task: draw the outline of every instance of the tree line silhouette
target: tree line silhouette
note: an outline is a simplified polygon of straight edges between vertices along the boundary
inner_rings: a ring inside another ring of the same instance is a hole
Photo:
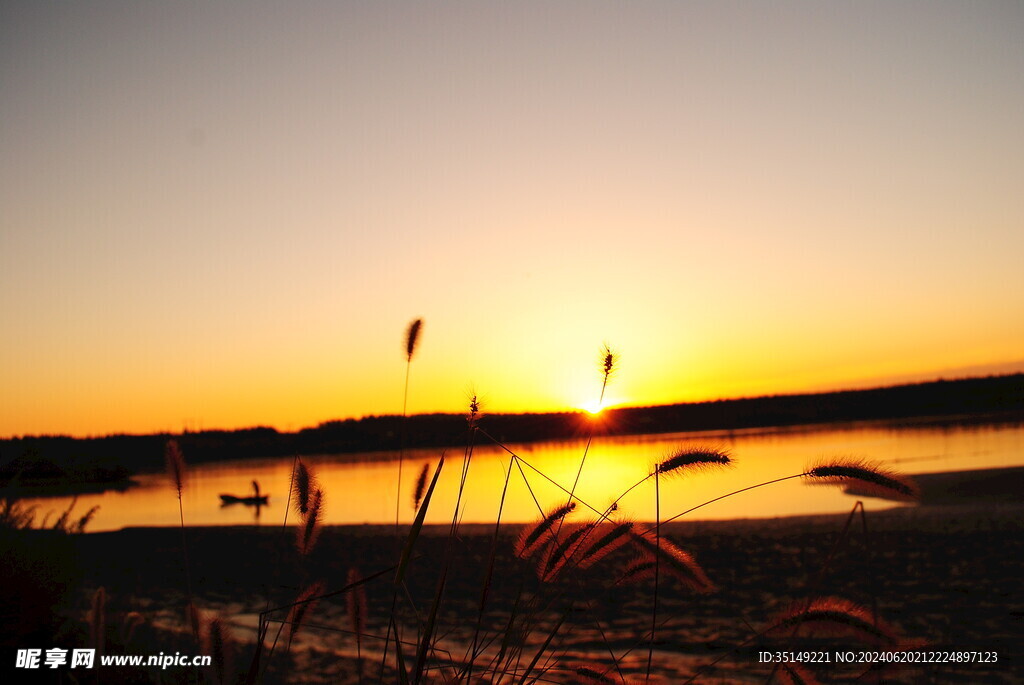
[[[482,419],[481,426],[502,443],[571,439],[587,433],[590,421],[599,421],[598,430],[607,435],[743,429],[868,420],[932,417],[949,420],[1024,421],[1024,373],[1009,375],[938,381],[861,390],[770,396],[657,406],[607,409],[597,419],[584,412],[489,414]],[[310,454],[338,454],[375,451],[374,459],[389,459],[388,450],[397,450],[403,429],[399,414],[329,421],[293,432],[282,432],[270,427],[143,435],[123,434],[84,438],[56,435],[16,437],[0,440],[0,483],[64,482],[77,484],[125,482],[131,473],[162,470],[164,444],[173,436],[193,463]],[[466,415],[437,413],[408,416],[406,447],[440,447],[457,443],[465,433]]]

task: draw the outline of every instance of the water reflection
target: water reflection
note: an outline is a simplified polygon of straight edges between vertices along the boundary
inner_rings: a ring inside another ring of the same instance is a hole
[[[735,466],[660,481],[663,519],[733,490],[803,471],[807,464],[821,457],[858,456],[872,459],[909,474],[1005,467],[1023,465],[1024,426],[899,426],[876,424],[651,435],[596,439],[590,449],[576,493],[591,507],[602,510],[652,469],[652,465],[683,443],[698,443],[730,450]],[[585,440],[509,445],[524,461],[516,466],[505,450],[493,445],[478,446],[474,452],[460,514],[463,522],[494,522],[507,476],[508,487],[501,520],[519,523],[535,519],[539,511],[564,503],[566,496],[551,480],[569,488],[576,476]],[[293,459],[222,463],[190,467],[183,495],[185,525],[281,525],[285,514]],[[392,455],[366,454],[303,457],[319,477],[325,492],[324,519],[326,524],[392,523],[394,519],[398,462],[378,460]],[[128,526],[176,526],[179,522],[175,488],[163,473],[135,476],[140,485],[129,490],[79,496],[76,512],[100,505],[89,531],[113,530]],[[854,500],[833,488],[809,488],[798,479],[744,493],[703,507],[687,518],[716,519],[777,516],[848,511]],[[428,523],[449,523],[456,502],[463,450],[450,450],[427,516]],[[635,519],[651,520],[655,513],[653,480],[630,492],[620,503],[620,512]],[[425,462],[435,467],[441,450],[413,450],[406,453],[406,469],[415,474]],[[404,479],[400,505],[402,521],[413,520],[413,479]],[[222,493],[251,498],[250,483],[260,483],[259,503],[222,506]],[[37,505],[40,518],[50,510],[63,511],[72,498],[49,498],[27,502]],[[867,508],[885,508],[893,504],[873,499]]]

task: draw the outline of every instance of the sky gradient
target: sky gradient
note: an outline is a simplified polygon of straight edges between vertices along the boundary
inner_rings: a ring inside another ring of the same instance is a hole
[[[405,326],[416,316],[426,320],[412,374],[410,412],[462,411],[474,389],[490,411],[545,411],[584,407],[598,395],[600,347],[606,342],[622,356],[608,402],[637,405],[813,390],[1024,368],[1024,5],[1015,2],[241,3],[33,2],[0,3],[0,436],[49,433],[81,435],[268,425],[291,430],[335,418],[401,412]]]

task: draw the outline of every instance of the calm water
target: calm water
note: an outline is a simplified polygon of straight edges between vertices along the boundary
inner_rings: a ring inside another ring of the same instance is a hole
[[[897,427],[880,423],[744,431],[666,434],[594,439],[576,491],[585,502],[602,510],[620,494],[650,472],[653,464],[680,445],[699,444],[728,449],[736,462],[731,468],[692,474],[684,478],[661,479],[661,515],[663,519],[725,493],[775,478],[803,472],[808,464],[824,456],[856,456],[871,459],[908,474],[979,469],[1024,465],[1024,425]],[[190,466],[183,498],[186,525],[280,525],[285,514],[292,459],[278,459]],[[379,461],[391,455],[304,456],[325,490],[324,521],[329,524],[389,523],[394,521],[398,461]],[[835,488],[809,486],[796,479],[730,497],[687,515],[689,519],[752,518],[849,511],[855,500]],[[80,496],[75,511],[80,514],[96,504],[101,508],[87,529],[93,532],[132,526],[176,526],[180,522],[175,488],[165,474],[137,475],[138,486],[124,492]],[[462,502],[463,522],[494,522],[510,462],[508,453],[492,445],[475,449]],[[538,517],[538,503],[545,509],[564,503],[567,496],[527,466],[512,469],[502,521],[525,522]],[[526,462],[567,488],[571,487],[583,453],[585,440],[509,445]],[[450,450],[427,519],[428,523],[450,523],[456,499],[463,450]],[[412,450],[406,454],[399,511],[403,522],[413,519],[412,489],[423,464],[436,465],[441,450]],[[620,510],[632,518],[654,520],[654,484],[652,479],[634,490],[620,502]],[[260,511],[241,505],[221,507],[219,493],[249,495],[253,478],[271,499]],[[27,502],[37,505],[39,514],[66,509],[71,498],[48,498]],[[894,506],[881,500],[867,500],[869,510]]]

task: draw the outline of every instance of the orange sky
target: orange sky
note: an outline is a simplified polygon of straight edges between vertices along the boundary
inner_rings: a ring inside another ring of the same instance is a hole
[[[248,3],[241,7],[18,2],[0,5],[0,322],[0,436],[46,433],[94,434],[270,425],[290,430],[335,418],[401,411],[403,329],[414,316],[427,320],[412,375],[410,410],[461,411],[474,388],[492,411],[540,411],[586,406],[599,392],[598,352],[605,341],[621,353],[621,367],[608,391],[611,403],[646,404],[845,387],[979,371],[1024,369],[1024,128],[1024,7],[1013,3],[435,3],[421,5]]]

